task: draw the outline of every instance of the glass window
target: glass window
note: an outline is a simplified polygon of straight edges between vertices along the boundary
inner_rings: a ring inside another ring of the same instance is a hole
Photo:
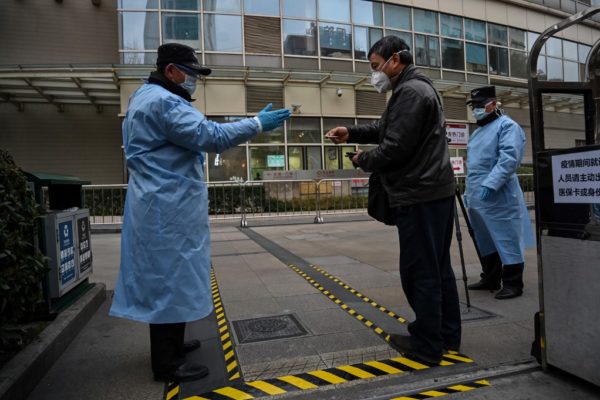
[[[464,18],[465,30],[465,39],[475,41],[486,43],[486,27],[485,22],[474,20]]]
[[[319,1],[318,5],[319,9],[319,19],[324,20],[329,20],[346,22],[350,22],[350,9],[349,0],[326,0],[324,1]]]
[[[403,29],[408,30],[412,30],[411,13],[411,8],[385,3],[385,26],[387,27]]]
[[[284,130],[283,125],[279,127],[274,129],[270,131],[264,132],[254,137],[251,141],[252,144],[259,143],[280,144],[284,144]]]
[[[411,52],[413,51],[412,34],[409,32],[399,31],[388,29],[386,29],[386,35],[391,35],[396,36],[402,39],[407,43],[411,50]]]
[[[415,61],[414,59],[415,64],[419,65],[428,66],[428,59],[426,41],[426,36],[424,35],[415,34],[415,48],[414,55]]]
[[[288,146],[288,170],[304,170],[304,154],[303,147],[297,146]]]
[[[241,9],[240,0],[204,0],[204,10],[207,11],[217,12],[232,13],[240,13]]]
[[[527,32],[527,51],[531,51],[535,41],[539,38],[539,34],[532,32]],[[546,46],[544,45],[541,50],[539,54],[545,54]]]
[[[354,33],[355,59],[363,60],[367,60],[367,55],[369,50],[373,44],[383,37],[382,29],[377,28],[363,27],[355,26]]]
[[[125,9],[158,9],[158,0],[118,0],[118,8]]]
[[[351,47],[352,39],[351,25],[346,25],[327,23],[320,23],[319,26],[320,46],[321,56],[325,57],[352,58],[352,49]]]
[[[569,61],[564,61],[564,81],[568,81],[573,82],[579,81],[578,70],[579,70],[578,63]]]
[[[200,0],[162,0],[162,8],[165,9],[190,10],[200,10]]]
[[[123,45],[122,49],[127,50],[155,50],[159,47],[158,16],[158,12],[121,12],[121,25]]]
[[[121,53],[121,59],[123,64],[142,64],[151,65],[156,64],[157,54],[154,50],[154,52],[131,52]]]
[[[444,68],[460,70],[464,70],[464,51],[463,44],[464,42],[456,40],[442,38],[442,67]]]
[[[427,46],[428,50],[429,64],[432,67],[441,67],[440,52],[440,46],[438,38],[429,36],[427,42],[428,42]]]
[[[504,48],[495,47],[489,46],[489,73],[492,74],[504,76],[509,76],[508,49]]]
[[[563,81],[563,69],[562,60],[557,58],[547,57],[547,77],[548,81]]]
[[[563,43],[563,50],[564,58],[571,60],[578,60],[578,50],[577,43],[572,42],[564,40]]]
[[[591,47],[586,45],[580,44],[579,43],[578,48],[579,62],[585,64],[587,60],[588,55],[591,49]]]
[[[212,153],[208,153],[208,160],[209,180],[213,182],[218,181],[228,181],[237,178],[241,178],[246,179],[247,172],[246,165],[246,146],[237,146],[229,149],[220,154]]]
[[[382,3],[364,0],[352,0],[352,19],[354,23],[360,24],[371,25],[375,25],[379,26],[383,25],[382,7]]]
[[[234,52],[242,52],[242,46],[241,17],[237,16],[209,14],[205,14],[204,19],[205,51],[211,51]]]
[[[283,0],[283,15],[287,17],[294,17],[310,19],[316,19],[316,0]]]
[[[506,46],[508,45],[508,38],[507,27],[498,25],[488,23],[488,43]]]
[[[466,43],[466,49],[467,71],[472,72],[483,73],[487,73],[488,70],[487,65],[487,57],[486,46],[477,44],[470,43]]]
[[[254,14],[266,15],[273,16],[279,16],[279,0],[244,0],[244,9],[245,13]]]
[[[425,66],[438,67],[440,66],[439,47],[439,39],[434,37],[423,35],[415,34],[415,50],[414,55],[416,64]]]
[[[541,80],[545,80],[547,79],[546,58],[545,56],[540,56],[539,58],[538,56],[537,69],[538,79]]]
[[[322,154],[320,146],[307,146],[306,149],[306,156],[307,162],[306,166],[308,170],[318,170],[322,169]]]
[[[290,20],[284,19],[283,23],[284,45],[284,50],[285,54],[291,54],[313,56],[317,56],[317,47],[316,40],[317,36],[316,31],[316,22],[312,21],[308,21]]]
[[[327,133],[330,130],[336,127],[342,126],[346,127],[348,126],[352,126],[355,124],[354,119],[350,118],[323,118],[323,134]],[[327,139],[326,142],[329,142],[329,139]]]
[[[339,155],[340,151],[340,147],[334,146],[325,146],[324,150],[325,152],[325,169],[330,170],[336,170],[340,168],[339,163],[340,159]]]
[[[556,39],[558,38],[550,37],[546,43],[546,53],[548,56],[561,57],[562,57],[562,43],[561,39]]]
[[[287,141],[289,143],[321,143],[321,135],[320,118],[306,117],[293,117],[288,124]]]
[[[457,38],[463,38],[463,27],[462,18],[460,17],[445,14],[441,14],[440,16],[441,22],[440,20],[441,26],[441,35],[446,36]]]
[[[511,76],[519,78],[527,79],[527,53],[519,51],[514,50],[510,50],[510,58]]]
[[[344,155],[348,152],[352,152],[356,151],[356,150],[355,146],[341,146],[340,151],[341,149],[342,161],[342,169],[355,169],[354,165],[353,165],[351,160],[347,157]]]
[[[438,14],[435,12],[422,10],[418,9],[414,9],[414,30],[420,32],[427,33],[438,34]]]
[[[250,146],[250,177],[262,176],[262,172],[266,170],[285,170],[285,157],[284,146]]]
[[[184,13],[162,13],[162,18],[163,22],[162,27],[163,43],[175,42],[185,44],[196,49],[201,49],[200,38],[200,14]]]
[[[510,42],[510,47],[522,50],[526,50],[526,32],[522,30],[514,28],[510,27],[512,28],[509,28]]]

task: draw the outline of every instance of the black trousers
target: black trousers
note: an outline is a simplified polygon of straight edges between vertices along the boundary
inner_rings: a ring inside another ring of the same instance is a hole
[[[450,248],[453,232],[454,196],[443,199],[406,206],[393,208],[400,244],[400,273],[402,286],[408,301],[415,314],[415,320],[408,325],[413,347],[420,353],[436,358],[442,355],[444,349],[452,349],[460,347],[461,333],[461,320],[456,281],[451,265]]]
[[[152,370],[155,375],[169,374],[175,371],[175,369],[185,362],[185,355],[183,349],[185,330],[186,323],[173,323],[169,324],[150,324],[151,363],[152,365]]]

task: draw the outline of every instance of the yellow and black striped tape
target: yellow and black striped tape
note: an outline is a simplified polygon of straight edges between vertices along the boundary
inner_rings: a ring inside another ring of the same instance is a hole
[[[477,381],[471,382],[463,384],[454,385],[441,389],[431,390],[405,396],[391,398],[390,400],[418,400],[441,397],[447,395],[456,393],[465,392],[471,391],[479,388],[491,386],[487,380],[479,380]]]
[[[180,392],[180,388],[179,383],[176,383],[172,382],[165,385],[165,399],[168,400],[172,400],[177,399]]]
[[[401,374],[412,371],[427,369],[428,366],[403,357],[389,359],[335,367],[323,370],[319,370],[274,378],[243,383],[219,388],[203,394],[188,397],[182,400],[244,400],[258,398],[271,395],[275,395],[298,391],[307,390],[330,385],[335,385],[357,380],[374,378],[380,376]]]
[[[381,305],[376,302],[355,289],[351,287],[336,277],[330,274],[326,271],[316,266],[311,264],[310,266],[318,272],[322,274],[342,287],[355,295],[359,298],[372,306],[376,308],[380,311],[397,320],[402,323],[406,323],[408,321],[406,319],[396,314],[392,311]]]
[[[218,287],[214,270],[211,270],[211,288],[214,306],[217,322],[217,327],[219,334],[224,356],[227,374],[229,380],[241,379],[241,373],[234,348],[221,298]]]
[[[371,321],[346,304],[326,289],[318,282],[299,268],[292,264],[288,264],[289,267],[305,279],[332,301],[353,317],[362,322],[366,326],[372,330],[387,342],[390,340],[390,335]],[[474,361],[466,356],[453,351],[443,355],[444,359],[440,362],[440,366],[452,365],[453,363],[446,360],[446,359],[458,362],[470,363]]]

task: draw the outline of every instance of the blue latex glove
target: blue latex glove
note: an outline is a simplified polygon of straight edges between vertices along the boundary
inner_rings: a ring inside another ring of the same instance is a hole
[[[287,109],[279,109],[271,112],[272,104],[273,103],[269,103],[264,109],[259,112],[257,116],[262,126],[262,131],[264,132],[272,130],[282,125],[284,121],[290,118],[291,112]]]
[[[485,186],[482,186],[482,188],[480,196],[480,200],[484,201],[488,201],[491,197],[494,192],[494,190],[489,188]]]

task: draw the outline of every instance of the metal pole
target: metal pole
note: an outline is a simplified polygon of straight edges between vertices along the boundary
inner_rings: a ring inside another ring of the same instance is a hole
[[[460,258],[464,284],[465,288],[466,299],[467,305],[467,312],[471,311],[470,310],[470,297],[467,285],[467,279],[462,242],[462,234],[460,229],[460,225],[458,213],[458,208],[455,202],[454,205],[454,209],[455,213],[454,216],[455,220],[456,236],[458,242]],[[457,189],[457,194],[460,195]]]
[[[470,223],[469,217],[463,202],[461,194],[457,186],[455,193],[466,223],[469,234],[471,236],[478,258],[480,263],[483,269],[483,264],[482,259],[475,237],[473,229]]]

